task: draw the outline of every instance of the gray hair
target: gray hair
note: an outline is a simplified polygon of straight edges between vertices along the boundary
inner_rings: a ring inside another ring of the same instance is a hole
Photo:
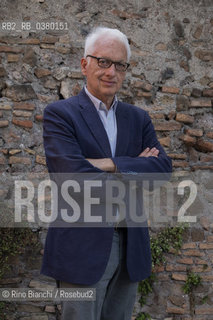
[[[85,57],[89,54],[93,54],[92,49],[93,49],[96,42],[99,38],[103,38],[104,40],[104,37],[115,39],[123,43],[126,49],[127,53],[127,61],[128,63],[131,55],[131,51],[129,43],[127,38],[125,34],[121,32],[117,29],[113,29],[105,27],[96,27],[92,32],[88,34],[86,38],[85,43],[84,57]]]

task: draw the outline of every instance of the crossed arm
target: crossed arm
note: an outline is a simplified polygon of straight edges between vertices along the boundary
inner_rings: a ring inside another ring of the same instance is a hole
[[[111,172],[115,172],[116,168],[116,167],[113,161],[109,158],[97,159],[92,159],[88,158],[85,160],[88,160],[93,166],[98,168],[104,171]],[[158,157],[159,151],[158,149],[154,148],[147,148],[139,154],[138,157],[149,157],[151,156]]]

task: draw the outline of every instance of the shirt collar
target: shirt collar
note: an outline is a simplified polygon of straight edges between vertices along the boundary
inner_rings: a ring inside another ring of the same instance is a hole
[[[109,111],[104,103],[96,97],[91,94],[88,90],[86,86],[84,86],[85,91],[86,93],[93,103],[97,110],[97,111],[102,110],[104,110],[108,112]],[[118,101],[118,99],[116,95],[115,96],[112,103],[110,107],[111,110],[112,108],[115,113],[117,107]]]

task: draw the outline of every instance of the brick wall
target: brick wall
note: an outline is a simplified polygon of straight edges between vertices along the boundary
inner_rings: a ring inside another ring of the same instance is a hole
[[[198,222],[191,225],[185,236],[184,246],[176,257],[171,253],[167,255],[166,263],[157,270],[158,281],[145,309],[155,319],[213,319],[212,264],[213,254],[212,221],[213,197],[212,171],[213,167],[213,80],[212,67],[213,57],[212,48],[213,20],[212,16],[213,6],[212,1],[204,0],[199,1],[140,0],[114,1],[108,0],[103,3],[96,1],[61,1],[57,3],[51,0],[18,1],[2,1],[0,14],[1,22],[13,22],[13,31],[11,25],[6,25],[6,31],[1,23],[0,38],[0,163],[2,185],[0,189],[0,199],[8,206],[12,206],[10,196],[14,177],[21,175],[27,178],[47,173],[42,140],[42,115],[44,107],[50,102],[77,94],[84,83],[80,70],[80,59],[83,53],[84,36],[95,26],[100,25],[118,28],[128,35],[132,51],[131,65],[122,89],[119,94],[119,98],[143,108],[149,112],[161,143],[174,162],[174,186],[178,180],[193,179],[198,188],[198,196],[189,210],[189,214],[196,214]],[[12,261],[13,268],[0,282],[1,286],[43,286],[46,282],[55,285],[51,280],[39,275],[39,270],[43,251],[29,264],[29,253]],[[58,307],[47,303],[14,304],[7,319],[39,320],[56,319]],[[192,318],[189,297],[183,294],[181,288],[185,281],[188,267],[201,275],[203,279],[203,285],[197,289],[194,313]],[[42,26],[41,22],[52,22],[55,29],[60,21],[62,30],[47,30],[48,24]],[[31,22],[30,30],[20,30],[22,22]],[[35,230],[39,235],[44,244],[45,232],[39,228]],[[136,312],[141,310],[136,302]],[[201,303],[206,295],[205,304]],[[17,267],[21,262],[22,268]]]

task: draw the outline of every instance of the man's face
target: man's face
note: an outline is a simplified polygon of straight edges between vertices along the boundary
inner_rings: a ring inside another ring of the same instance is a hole
[[[110,68],[105,69],[98,66],[98,61],[93,58],[89,57],[81,60],[82,73],[86,76],[87,80],[87,88],[90,93],[105,103],[109,105],[112,101],[116,92],[119,90],[125,77],[126,72],[117,71],[113,63]],[[104,58],[111,60],[115,62],[120,62],[127,63],[127,56],[126,49],[123,43],[117,40],[113,39],[101,39],[96,41],[94,48],[91,55]]]

